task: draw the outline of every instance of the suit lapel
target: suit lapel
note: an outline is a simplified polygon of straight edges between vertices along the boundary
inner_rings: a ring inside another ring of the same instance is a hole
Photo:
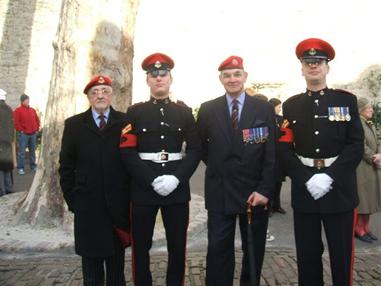
[[[109,117],[107,121],[107,123],[102,132],[106,132],[114,125],[118,122],[117,114],[114,109],[110,106],[110,110]]]
[[[86,127],[92,131],[98,134],[100,134],[100,131],[93,118],[91,108],[89,108],[85,113],[83,122]]]
[[[256,108],[257,108],[254,102],[251,97],[246,94],[245,96],[245,100],[243,108],[241,112],[240,120],[239,122],[239,126],[240,130],[251,127],[254,121],[255,121],[256,113]]]
[[[221,132],[224,134],[228,142],[231,142],[233,135],[233,130],[232,126],[229,112],[227,104],[226,98],[227,97],[223,96],[216,100],[216,107],[214,111],[214,113],[217,119],[217,121],[220,127]]]

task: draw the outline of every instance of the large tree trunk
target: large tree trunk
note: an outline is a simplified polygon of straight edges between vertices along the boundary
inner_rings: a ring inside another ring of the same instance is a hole
[[[125,111],[131,100],[133,41],[133,36],[138,0],[100,0],[96,1],[88,0],[65,0],[62,5],[59,25],[56,39],[53,43],[55,53],[44,127],[40,157],[36,174],[30,190],[17,203],[16,214],[13,220],[14,224],[29,224],[35,227],[52,227],[59,226],[70,227],[72,218],[68,212],[59,187],[58,162],[63,125],[65,119],[88,108],[87,98],[81,91],[92,76],[99,73],[103,73],[110,76],[114,82],[114,99],[113,106],[117,109]]]

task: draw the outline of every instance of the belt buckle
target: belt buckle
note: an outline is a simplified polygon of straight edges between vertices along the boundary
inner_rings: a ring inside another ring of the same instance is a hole
[[[169,153],[167,152],[160,152],[158,155],[160,161],[166,161],[166,163],[169,159]]]
[[[325,166],[325,160],[323,159],[313,159],[314,161],[314,167],[316,167],[318,169],[324,168]]]

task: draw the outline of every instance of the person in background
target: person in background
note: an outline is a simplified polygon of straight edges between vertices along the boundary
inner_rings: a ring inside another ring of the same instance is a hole
[[[329,62],[335,58],[335,52],[332,46],[326,41],[315,38],[310,38],[299,43],[296,48],[296,55],[301,64],[301,70],[306,82],[307,88],[305,92],[289,98],[283,105],[283,111],[284,121],[281,127],[282,135],[279,139],[282,159],[287,175],[292,179],[291,194],[291,201],[293,210],[295,242],[296,248],[299,286],[324,286],[322,257],[324,250],[324,245],[322,239],[322,226],[323,224],[328,244],[333,286],[349,286],[353,284],[354,236],[354,226],[356,215],[356,208],[359,202],[357,192],[356,169],[361,160],[364,150],[364,136],[358,111],[356,96],[346,91],[327,88],[327,76],[330,69]]]
[[[40,127],[40,121],[38,116],[35,110],[29,104],[30,99],[28,95],[22,94],[20,98],[21,105],[15,109],[14,114],[14,118],[15,128],[17,132],[17,139],[18,143],[17,154],[17,171],[19,175],[24,175],[25,173],[24,167],[25,163],[25,151],[28,147],[29,157],[29,163],[31,171],[35,171],[37,166],[36,161],[36,156],[35,152],[36,146],[37,133]]]
[[[357,169],[357,186],[360,203],[357,209],[357,217],[355,229],[355,237],[364,242],[370,243],[378,239],[370,230],[369,225],[370,215],[381,211],[381,148],[376,129],[372,119],[374,111],[370,102],[367,98],[361,96],[358,100],[358,108],[365,136],[364,147],[364,155]]]
[[[277,144],[277,148],[276,173],[276,181],[273,199],[271,202],[270,217],[273,213],[277,212],[281,214],[286,214],[286,212],[281,205],[280,194],[282,186],[282,182],[285,181],[285,175],[283,166],[279,158],[280,153],[279,148],[279,144]],[[280,115],[282,110],[282,101],[277,98],[272,98],[268,101],[274,106],[276,117],[276,122],[277,138],[279,138],[281,134],[280,129],[281,125],[283,122],[283,116]]]
[[[15,133],[13,116],[13,112],[10,106],[6,104],[6,92],[2,89],[0,89],[0,196],[14,192],[13,191],[13,184],[12,171],[14,167],[14,150],[15,146],[14,142],[15,138]]]
[[[215,99],[203,103],[200,108],[197,123],[203,149],[202,160],[206,163],[205,182],[205,202],[208,215],[208,244],[206,270],[206,286],[229,286],[233,285],[235,262],[234,238],[237,218],[239,219],[243,254],[241,277],[241,285],[249,285],[250,273],[249,256],[255,260],[256,270],[255,276],[259,285],[266,243],[266,233],[268,225],[268,210],[267,205],[272,196],[274,185],[275,161],[275,115],[272,105],[260,98],[246,94],[244,87],[247,77],[247,73],[244,69],[242,57],[230,56],[220,64],[218,69],[220,81],[225,90],[225,94]],[[249,254],[247,241],[248,223],[247,211],[248,207],[252,209],[252,222],[249,226],[254,235],[254,251]]]
[[[136,286],[152,286],[152,280],[149,252],[151,248],[157,213],[160,210],[166,234],[168,254],[168,262],[166,280],[166,285],[175,286],[185,285],[185,266],[187,230],[189,222],[189,211],[190,191],[189,180],[197,167],[201,156],[201,147],[192,110],[181,101],[174,101],[170,99],[170,87],[172,83],[172,76],[171,71],[174,66],[174,61],[167,55],[160,53],[154,53],[145,58],[142,63],[142,68],[146,73],[146,82],[150,89],[151,98],[146,102],[133,105],[127,111],[127,123],[122,131],[120,147],[122,159],[127,170],[132,175],[131,196],[131,220],[132,244],[133,278]]]
[[[64,198],[69,210],[74,213],[74,236],[76,253],[81,256],[83,279],[84,285],[98,285],[117,286],[125,285],[124,267],[125,247],[130,244],[129,229],[129,176],[125,172],[120,158],[119,147],[120,132],[124,124],[125,114],[114,110],[110,104],[113,96],[111,79],[103,75],[97,75],[86,86],[84,90],[91,107],[86,111],[66,119],[62,139],[59,166],[60,183]]]

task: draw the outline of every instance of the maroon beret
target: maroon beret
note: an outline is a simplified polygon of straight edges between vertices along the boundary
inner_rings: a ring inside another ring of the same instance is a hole
[[[89,89],[93,87],[94,86],[100,85],[104,85],[111,86],[112,84],[112,82],[110,78],[106,76],[102,75],[98,75],[91,79],[91,80],[86,86],[83,92],[86,94],[88,93]]]
[[[243,66],[243,60],[241,57],[237,56],[230,56],[221,63],[218,69],[218,71],[221,71],[227,69],[244,69]]]
[[[295,51],[297,58],[301,60],[306,59],[323,59],[329,61],[335,58],[335,52],[332,46],[327,42],[323,40],[316,38],[310,38],[302,41],[298,44]]]

